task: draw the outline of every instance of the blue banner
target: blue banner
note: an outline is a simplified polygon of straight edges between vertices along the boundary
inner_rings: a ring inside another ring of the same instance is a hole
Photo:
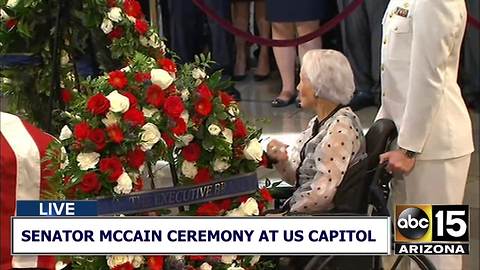
[[[258,188],[258,179],[256,173],[235,176],[234,177],[200,185],[181,187],[164,188],[121,196],[114,198],[97,198],[98,208],[98,215],[106,215],[123,214],[144,212],[162,208],[169,208],[186,205],[194,204],[221,199],[234,197],[246,194],[250,194],[256,192]]]
[[[16,208],[16,216],[97,216],[97,201],[61,201],[27,200],[18,200]]]

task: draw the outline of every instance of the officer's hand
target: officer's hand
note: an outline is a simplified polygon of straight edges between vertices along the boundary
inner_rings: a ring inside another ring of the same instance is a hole
[[[393,151],[387,152],[381,155],[380,156],[380,163],[388,162],[386,168],[389,173],[393,173],[408,174],[413,170],[416,161],[415,158],[410,158],[401,150],[395,150]]]
[[[267,147],[267,154],[270,159],[273,159],[277,161],[281,161],[288,160],[288,155],[286,149],[287,145],[282,143],[277,140],[274,140],[270,141]]]

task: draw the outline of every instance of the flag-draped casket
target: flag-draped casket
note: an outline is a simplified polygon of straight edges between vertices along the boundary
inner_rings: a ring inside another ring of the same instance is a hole
[[[10,217],[16,214],[16,200],[36,200],[40,199],[41,192],[46,189],[48,172],[45,168],[45,164],[42,160],[49,144],[54,138],[50,135],[33,126],[14,115],[2,112],[0,112],[0,228],[0,269],[25,268],[55,269],[55,257],[37,256],[11,256],[10,243]]]

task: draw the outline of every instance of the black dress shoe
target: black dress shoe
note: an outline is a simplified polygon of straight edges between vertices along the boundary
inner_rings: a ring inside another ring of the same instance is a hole
[[[268,74],[264,75],[256,75],[255,73],[254,78],[254,80],[258,82],[264,81],[265,80],[269,78],[270,76],[270,71]]]
[[[297,96],[295,94],[294,96],[290,98],[290,99],[286,101],[281,99],[278,97],[274,99],[273,99],[271,103],[272,107],[280,108],[281,107],[285,107],[290,105],[294,103],[295,103],[296,99]]]
[[[226,92],[229,94],[234,98],[234,100],[238,102],[241,101],[241,93],[233,86],[232,86],[228,88],[227,87]]]
[[[372,93],[362,91],[358,91],[354,96],[350,102],[349,105],[353,111],[357,111],[364,108],[372,106],[375,106],[375,100],[374,95],[370,94]]]
[[[241,81],[242,81],[248,76],[245,74],[243,75],[233,75],[232,78],[233,81],[238,81],[236,82]]]

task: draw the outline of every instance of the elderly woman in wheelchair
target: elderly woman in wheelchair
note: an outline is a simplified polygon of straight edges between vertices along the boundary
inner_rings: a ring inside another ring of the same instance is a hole
[[[331,50],[311,50],[305,54],[300,74],[300,82],[298,86],[300,101],[302,108],[312,111],[316,114],[295,143],[288,145],[273,139],[267,146],[267,155],[284,180],[295,186],[296,190],[288,202],[290,212],[299,213],[327,212],[334,208],[334,198],[338,187],[342,182],[348,169],[366,158],[366,147],[361,125],[358,117],[347,105],[350,101],[355,88],[352,70],[346,57],[339,52]]]

